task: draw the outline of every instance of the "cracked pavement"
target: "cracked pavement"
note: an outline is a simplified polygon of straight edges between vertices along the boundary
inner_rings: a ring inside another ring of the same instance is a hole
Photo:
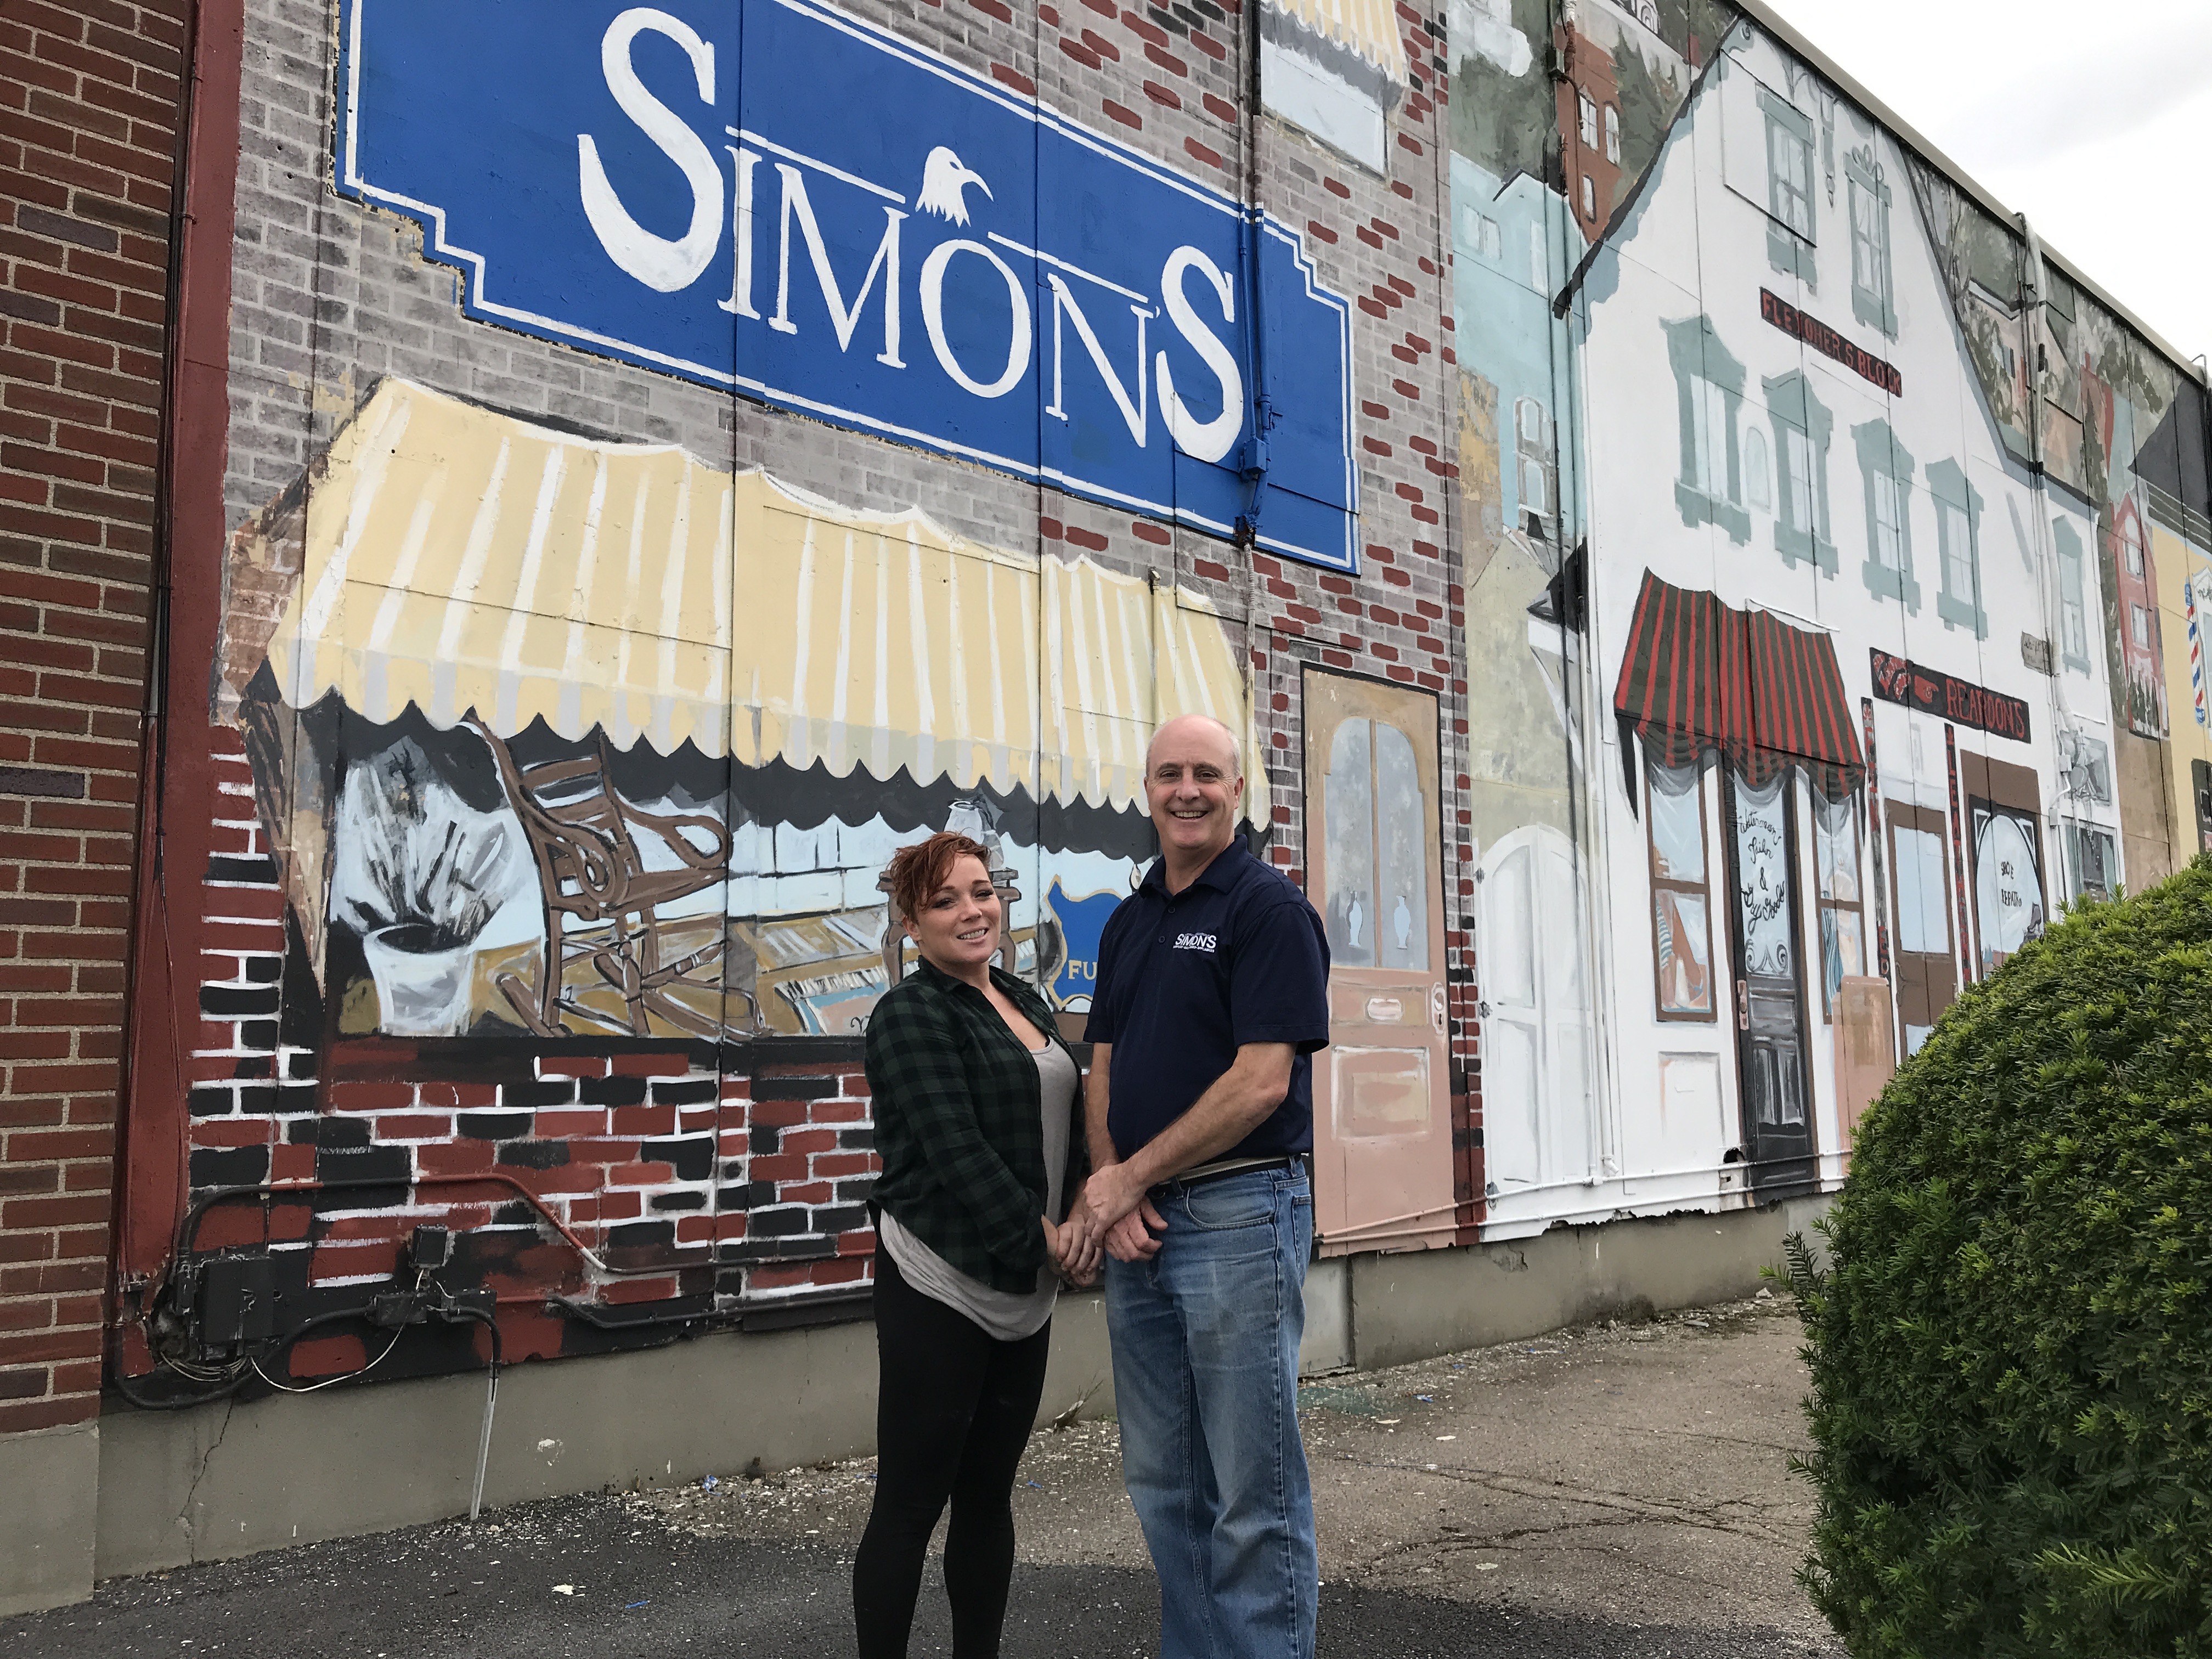
[[[1802,1443],[1801,1332],[1787,1298],[1772,1298],[1563,1333],[1394,1369],[1316,1379],[1302,1390],[1302,1417],[1314,1479],[1322,1567],[1322,1659],[1599,1659],[1600,1656],[1836,1658],[1842,1652],[1793,1579],[1813,1518],[1812,1492],[1787,1466]],[[735,1655],[780,1659],[851,1654],[848,1573],[872,1489],[872,1465],[861,1461],[659,1490],[556,1499],[488,1513],[481,1523],[447,1522],[112,1583],[86,1606],[0,1623],[0,1656],[65,1659],[146,1655],[427,1659],[427,1656]],[[1139,1529],[1120,1485],[1115,1425],[1107,1421],[1036,1436],[1015,1490],[1019,1558],[1005,1643],[1008,1659],[1077,1659],[1155,1651],[1158,1603]],[[911,1650],[949,1653],[949,1622],[933,1571]]]

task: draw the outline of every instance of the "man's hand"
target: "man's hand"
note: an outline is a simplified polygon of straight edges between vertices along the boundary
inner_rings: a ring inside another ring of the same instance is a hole
[[[1163,1241],[1153,1236],[1153,1229],[1164,1233],[1167,1224],[1148,1198],[1140,1198],[1138,1208],[1126,1214],[1106,1233],[1104,1242],[1107,1252],[1127,1264],[1149,1260],[1158,1253]]]
[[[1103,1237],[1139,1206],[1147,1188],[1133,1174],[1127,1164],[1116,1162],[1094,1169],[1085,1185],[1081,1202],[1089,1226]]]
[[[1127,1263],[1148,1259],[1158,1253],[1161,1243],[1148,1229],[1164,1231],[1165,1223],[1126,1164],[1115,1162],[1093,1170],[1084,1188],[1083,1205],[1086,1222],[1109,1254]]]

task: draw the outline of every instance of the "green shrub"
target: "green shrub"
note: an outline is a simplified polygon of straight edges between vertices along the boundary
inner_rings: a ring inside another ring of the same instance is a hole
[[[1850,1182],[1824,1224],[1831,1259],[1816,1275],[1799,1248],[1795,1263],[1808,1337],[1813,1452],[1803,1465],[1820,1489],[1814,1554],[1801,1577],[1855,1657],[2046,1655],[2086,1659],[2212,1655],[2212,854],[2155,890],[2074,912],[1955,1006],[1862,1122]]]

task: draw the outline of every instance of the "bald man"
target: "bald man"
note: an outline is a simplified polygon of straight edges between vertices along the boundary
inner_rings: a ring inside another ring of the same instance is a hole
[[[1328,949],[1321,921],[1295,884],[1252,856],[1237,830],[1243,766],[1236,734],[1217,720],[1188,715],[1164,724],[1148,749],[1146,789],[1162,854],[1137,891],[1115,908],[1104,930],[1087,1036],[1094,1048],[1086,1094],[1086,1127],[1094,1170],[1085,1188],[1085,1225],[1106,1246],[1106,1292],[1126,1484],[1145,1531],[1162,1592],[1162,1659],[1312,1659],[1317,1601],[1317,1563],[1309,1479],[1295,1413],[1303,1283],[1312,1241],[1310,1054],[1328,1043]]]

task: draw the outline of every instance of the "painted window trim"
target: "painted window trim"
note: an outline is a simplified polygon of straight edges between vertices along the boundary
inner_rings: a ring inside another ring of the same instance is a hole
[[[2058,644],[2063,665],[2069,671],[2087,675],[2092,672],[2088,655],[2089,623],[2087,573],[2084,548],[2078,532],[2069,520],[2060,518],[2052,520],[2054,545],[2059,566],[2061,609]],[[2081,650],[2075,651],[2067,626],[2066,605],[2069,586],[2081,619]]]
[[[1644,757],[1644,820],[1650,900],[1647,907],[1650,923],[1653,1005],[1655,1018],[1662,1023],[1718,1024],[1722,999],[1713,952],[1712,835],[1706,800],[1705,767],[1699,765],[1680,769],[1661,769],[1647,751]],[[1705,920],[1705,958],[1709,977],[1709,1008],[1704,1012],[1668,1012],[1660,995],[1661,971],[1657,904],[1658,896],[1665,891],[1696,896],[1702,901]],[[1662,770],[1689,770],[1694,775],[1690,793],[1696,802],[1705,880],[1696,883],[1661,876],[1654,834],[1654,773]]]
[[[1838,573],[1839,559],[1832,535],[1828,465],[1834,417],[1813,393],[1810,382],[1801,370],[1762,380],[1773,434],[1775,492],[1775,544],[1788,566],[1810,562],[1831,579]],[[1792,430],[1809,439],[1814,458],[1814,498],[1810,533],[1790,528],[1792,497],[1788,462],[1788,438]]]
[[[1978,641],[1988,639],[1989,627],[1983,600],[1978,540],[1978,517],[1984,501],[1957,462],[1946,459],[1931,462],[1927,469],[1928,491],[1937,506],[1939,584],[1937,612],[1947,627],[1969,629]],[[1960,594],[1953,589],[1949,516],[1942,510],[1946,503],[1961,514],[1967,534],[1966,560],[1972,582],[1972,592]]]
[[[1905,605],[1909,614],[1917,614],[1921,605],[1921,587],[1914,574],[1911,529],[1911,493],[1917,462],[1898,441],[1887,421],[1878,418],[1851,428],[1862,470],[1868,554],[1860,571],[1866,587],[1878,597],[1895,598]],[[1875,484],[1877,476],[1893,480],[1898,489],[1899,568],[1893,570],[1881,561]]]
[[[1748,371],[1723,343],[1709,317],[1702,315],[1662,324],[1668,336],[1669,361],[1677,381],[1680,427],[1680,469],[1674,489],[1675,501],[1686,528],[1710,523],[1723,530],[1735,544],[1747,544],[1752,532],[1748,511],[1743,507],[1740,431],[1742,401]],[[1694,384],[1701,380],[1717,386],[1723,394],[1728,430],[1725,441],[1729,498],[1717,500],[1698,487],[1695,442]]]
[[[1876,161],[1863,151],[1846,152],[1847,198],[1846,226],[1851,240],[1851,294],[1854,319],[1875,327],[1893,341],[1898,336],[1898,325],[1895,313],[1891,216],[1892,193]],[[1862,287],[1857,278],[1859,234],[1855,197],[1862,192],[1872,199],[1881,234],[1878,261],[1875,261],[1881,286],[1879,290]]]
[[[1811,117],[1763,84],[1758,88],[1758,100],[1765,117],[1764,131],[1768,180],[1768,211],[1767,241],[1770,263],[1776,270],[1796,276],[1810,286],[1817,286],[1814,248],[1817,235],[1818,210],[1811,184],[1815,151]],[[1772,164],[1776,132],[1786,132],[1802,149],[1807,186],[1804,197],[1807,228],[1801,232],[1792,224],[1784,207],[1782,182]]]

